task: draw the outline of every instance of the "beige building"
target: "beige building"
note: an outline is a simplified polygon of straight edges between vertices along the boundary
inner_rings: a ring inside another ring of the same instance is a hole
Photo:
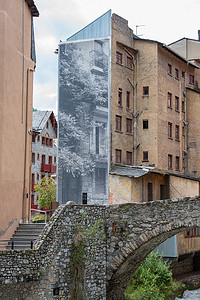
[[[0,48],[0,192],[0,209],[1,213],[0,224],[0,239],[5,239],[9,238],[16,228],[19,222],[25,222],[29,220],[30,214],[31,174],[31,140],[32,116],[33,78],[33,74],[35,67],[35,55],[33,25],[33,17],[38,17],[39,13],[35,5],[33,0],[18,0],[12,1],[0,0],[0,41],[1,39]]]

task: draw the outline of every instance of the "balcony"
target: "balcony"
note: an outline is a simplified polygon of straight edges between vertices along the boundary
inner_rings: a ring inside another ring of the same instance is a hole
[[[31,204],[31,209],[36,209],[37,211],[38,207],[38,204]]]
[[[51,173],[56,173],[56,165],[51,165]]]
[[[43,164],[42,162],[41,167],[41,172],[51,172],[51,165],[49,164]]]

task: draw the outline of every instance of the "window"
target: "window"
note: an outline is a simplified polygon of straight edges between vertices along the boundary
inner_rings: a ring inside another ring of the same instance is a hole
[[[38,152],[37,154],[37,160],[41,159],[40,158],[40,156]]]
[[[52,165],[52,156],[49,156],[49,164]]]
[[[145,87],[143,87],[143,94],[144,96],[148,96],[149,94],[149,87],[147,86]]]
[[[122,123],[122,117],[120,116],[116,116],[116,130],[118,131],[122,131],[122,125],[121,127]]]
[[[168,64],[168,74],[171,75],[172,75],[172,65],[170,64]]]
[[[47,120],[46,127],[48,130],[49,125]]]
[[[182,71],[182,78],[185,78],[185,73],[186,72]]]
[[[127,91],[127,93],[126,97],[127,95],[126,100],[126,108],[129,109],[130,109],[130,92]]]
[[[122,64],[122,54],[120,52],[116,52],[116,62],[120,64]]]
[[[35,173],[32,173],[32,182],[34,185],[35,181]]]
[[[147,194],[148,201],[152,201],[153,199],[153,184],[149,182],[148,183],[148,196]]]
[[[35,134],[33,134],[32,137],[32,142],[36,143],[35,142]]]
[[[46,146],[49,146],[49,138],[46,138]]]
[[[56,156],[54,156],[54,164],[56,164]]]
[[[96,143],[96,154],[99,154],[99,127],[96,127],[95,129]]]
[[[37,140],[39,143],[40,139],[40,135],[38,135]]]
[[[82,204],[87,204],[87,193],[82,193]]]
[[[200,236],[200,227],[195,227],[190,229],[186,231],[185,232],[185,238],[198,237]]]
[[[127,150],[126,155],[126,161],[127,165],[132,165],[132,152],[128,152]]]
[[[35,153],[32,153],[32,164],[35,164]]]
[[[148,129],[148,120],[143,120],[143,128],[144,130]]]
[[[182,112],[185,112],[185,105],[183,100],[182,103]]]
[[[127,58],[127,67],[132,69],[133,67],[133,65],[132,58],[128,57]]]
[[[45,164],[46,160],[46,159],[45,155],[42,155],[41,162],[43,164]]]
[[[172,169],[172,156],[170,153],[168,156],[168,169]]]
[[[49,139],[49,146],[52,147],[53,147],[53,139]]]
[[[39,181],[39,173],[37,173],[37,181]]]
[[[168,122],[168,138],[172,138],[172,123]]]
[[[179,141],[179,127],[177,124],[175,127],[175,140]]]
[[[148,161],[148,151],[144,151],[143,154],[143,161]]]
[[[176,67],[175,70],[175,79],[179,79],[179,71]]]
[[[190,73],[189,78],[189,84],[194,84],[194,75],[191,75]]]
[[[118,105],[122,107],[122,89],[119,89],[118,92]]]
[[[126,122],[126,132],[128,133],[132,133],[132,119],[128,119],[127,117]]]
[[[42,145],[45,145],[46,143],[46,138],[44,137],[42,137]]]
[[[179,156],[176,156],[175,164],[175,168],[178,172],[179,168]]]
[[[116,161],[117,163],[121,163],[121,153],[122,151],[117,149],[116,152]]]
[[[179,97],[175,96],[175,110],[178,111],[179,111]]]
[[[172,108],[172,94],[168,92],[168,108]]]

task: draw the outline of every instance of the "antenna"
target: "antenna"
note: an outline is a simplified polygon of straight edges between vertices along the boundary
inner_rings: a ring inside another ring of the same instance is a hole
[[[147,25],[136,25],[136,35],[139,36],[144,36],[142,35],[138,35],[137,32],[138,27],[142,27]]]

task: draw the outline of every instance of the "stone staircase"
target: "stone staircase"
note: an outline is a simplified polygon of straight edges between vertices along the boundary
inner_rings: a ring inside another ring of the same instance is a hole
[[[6,247],[6,249],[31,249],[33,246],[34,241],[37,239],[46,224],[36,223],[29,223],[27,224],[19,224],[19,225],[16,230],[12,237],[8,243],[8,244]]]

